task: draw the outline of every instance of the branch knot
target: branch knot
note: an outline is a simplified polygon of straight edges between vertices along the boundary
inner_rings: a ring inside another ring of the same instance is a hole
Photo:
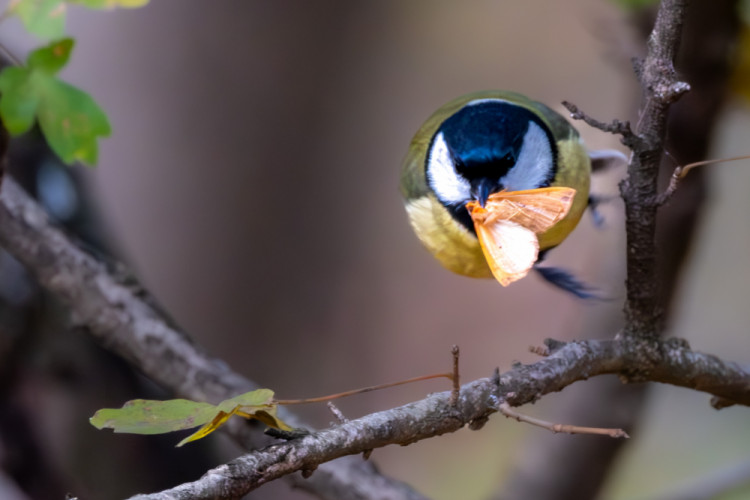
[[[676,101],[684,94],[689,91],[691,87],[687,82],[679,81],[675,81],[665,85],[657,85],[654,91],[654,97],[666,104],[670,104]]]

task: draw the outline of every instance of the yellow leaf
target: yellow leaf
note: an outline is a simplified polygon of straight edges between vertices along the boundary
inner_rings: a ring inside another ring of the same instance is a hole
[[[180,447],[189,442],[200,439],[211,433],[225,423],[232,415],[232,413],[226,413],[220,410],[219,413],[215,416],[213,420],[204,425],[197,431],[179,442],[176,446]]]
[[[110,0],[109,4],[113,7],[132,8],[136,8],[141,7],[149,3],[149,0]]]

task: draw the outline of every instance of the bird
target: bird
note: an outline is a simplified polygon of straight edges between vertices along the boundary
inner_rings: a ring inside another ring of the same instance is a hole
[[[563,269],[539,265],[548,251],[561,243],[576,227],[590,201],[589,191],[593,157],[597,165],[621,162],[625,159],[621,152],[605,150],[589,155],[576,129],[561,115],[543,104],[511,91],[491,90],[471,93],[452,100],[433,113],[414,135],[403,163],[400,185],[409,221],[419,240],[444,267],[458,274],[478,278],[496,278],[504,287],[522,278],[533,268],[548,282],[581,298],[597,298],[598,291]]]

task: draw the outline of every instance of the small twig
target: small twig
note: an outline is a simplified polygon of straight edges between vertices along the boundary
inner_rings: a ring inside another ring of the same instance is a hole
[[[710,404],[714,409],[719,410],[733,406],[737,404],[736,402],[730,399],[725,398],[717,396],[713,396],[710,400]]]
[[[571,118],[583,121],[591,127],[610,133],[622,136],[622,142],[630,147],[638,139],[632,130],[629,121],[614,120],[608,123],[597,120],[585,113],[576,105],[568,101],[563,101],[562,105],[567,108],[571,114]]]
[[[5,45],[0,43],[0,57],[4,58],[11,64],[15,66],[21,66],[22,64],[21,60],[14,55],[10,51]],[[0,15],[0,23],[3,19]]]
[[[657,196],[656,203],[657,207],[663,205],[672,197],[676,190],[680,180],[684,177],[684,170],[682,166],[677,166],[673,172],[672,176],[670,178],[669,184],[666,190],[662,194]]]
[[[528,348],[530,353],[532,353],[542,357],[546,357],[550,355],[550,352],[548,347],[544,346],[536,346],[532,345]]]
[[[297,399],[275,400],[278,405],[291,405],[324,402],[350,396],[374,391],[411,383],[438,378],[444,378],[453,379],[453,373],[441,373],[416,377],[396,382],[372,386],[319,397]]]
[[[336,405],[329,400],[326,404],[329,409],[335,416],[339,424],[345,424],[349,422],[349,419],[346,418],[338,407],[334,406]],[[363,460],[368,460],[372,454],[373,449],[368,449],[363,452],[362,455]]]
[[[337,407],[330,401],[329,400],[326,404],[329,409],[333,414],[338,422],[339,423],[344,423],[348,422],[348,420],[343,414],[338,407]]]
[[[459,397],[460,391],[459,359],[459,353],[460,353],[458,345],[453,345],[451,350],[453,358],[453,372],[452,374],[453,388],[451,393],[450,404],[453,408],[457,405]]]
[[[317,468],[317,466],[312,466],[314,467],[306,468],[301,470],[301,474],[303,478],[307,479],[311,477]]]
[[[549,354],[552,354],[561,349],[568,343],[566,342],[551,338],[544,339],[544,343],[548,350]]]
[[[682,166],[677,166],[673,172],[668,186],[664,193],[658,196],[656,201],[657,205],[662,205],[670,199],[676,190],[680,181],[684,178],[689,171],[696,167],[701,166],[724,162],[738,161],[739,160],[750,159],[750,155],[743,155],[734,157],[718,159],[707,160],[695,162]]]
[[[512,409],[508,403],[504,402],[499,405],[499,411],[506,417],[515,419],[520,422],[523,422],[550,430],[554,433],[583,434],[605,435],[614,438],[629,438],[628,434],[622,429],[604,428],[587,427],[565,424],[556,424],[518,413]]]

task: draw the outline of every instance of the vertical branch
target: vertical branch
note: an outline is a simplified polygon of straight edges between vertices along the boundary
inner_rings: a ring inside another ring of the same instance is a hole
[[[659,291],[656,269],[656,248],[655,243],[657,182],[667,123],[667,112],[670,105],[689,89],[688,84],[678,80],[673,65],[680,41],[687,0],[663,0],[660,5],[655,24],[648,41],[648,51],[645,60],[635,62],[635,68],[644,93],[644,103],[633,143],[633,158],[628,169],[628,175],[620,187],[625,202],[627,241],[627,297],[625,307],[626,324],[624,333],[629,336],[656,336],[661,332],[663,320],[658,298]]]
[[[681,74],[691,85],[691,91],[675,105],[671,107],[667,133],[668,149],[681,164],[706,158],[715,124],[729,93],[728,81],[733,63],[727,56],[736,45],[739,29],[737,0],[694,0],[688,9],[676,64]],[[591,499],[602,496],[602,488],[609,478],[625,442],[614,440],[577,439],[564,440],[538,432],[526,442],[509,479],[496,498],[530,498],[545,500],[564,498]],[[706,188],[703,170],[697,168],[684,181],[668,205],[660,207],[658,215],[659,230],[656,236],[658,265],[657,276],[659,300],[666,321],[670,320],[670,306],[684,262],[694,236]],[[615,380],[601,380],[588,384],[585,390],[575,390],[553,409],[552,419],[557,421],[590,422],[609,427],[621,427],[636,433],[649,386],[640,384],[622,384]],[[618,317],[594,319],[575,335],[585,338],[598,338],[603,331],[614,331],[622,327]],[[654,12],[648,9],[639,13],[632,21],[645,42],[654,25]],[[672,169],[661,169],[660,181],[667,181]],[[615,127],[610,132],[627,133],[627,128]]]

